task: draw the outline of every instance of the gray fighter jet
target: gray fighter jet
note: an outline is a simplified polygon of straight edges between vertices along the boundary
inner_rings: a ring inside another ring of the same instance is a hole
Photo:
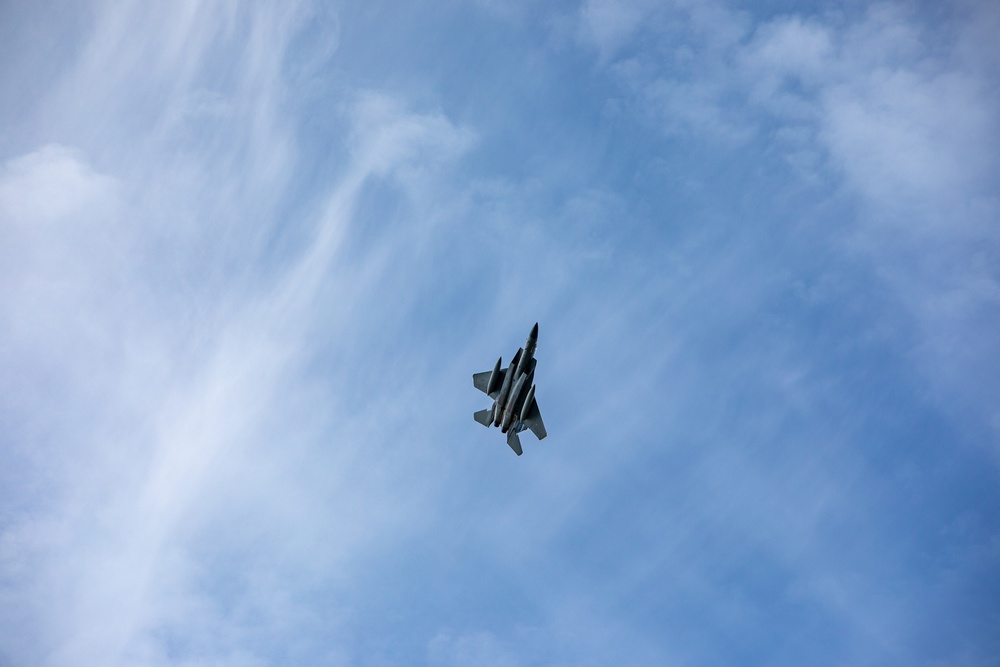
[[[473,374],[474,386],[494,400],[493,407],[474,413],[475,420],[487,427],[499,426],[502,432],[507,434],[507,443],[518,456],[523,453],[518,434],[529,428],[540,441],[547,435],[535,398],[534,372],[536,361],[533,356],[536,348],[539,324],[535,323],[524,346],[516,352],[510,365],[505,369],[501,369],[502,358],[498,359],[492,371]]]

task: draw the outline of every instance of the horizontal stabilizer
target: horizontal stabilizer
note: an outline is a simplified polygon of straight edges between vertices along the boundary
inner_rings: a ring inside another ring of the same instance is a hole
[[[507,443],[514,452],[520,457],[523,453],[519,438],[516,432],[512,428],[508,433]]]
[[[493,420],[492,409],[485,409],[475,412],[474,417],[475,421],[487,427],[491,425]]]

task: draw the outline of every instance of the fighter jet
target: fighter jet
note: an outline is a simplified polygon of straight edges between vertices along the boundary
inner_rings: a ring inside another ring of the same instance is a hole
[[[535,397],[534,372],[536,361],[533,356],[537,345],[538,326],[535,322],[523,348],[519,348],[508,368],[501,369],[502,357],[498,359],[492,371],[485,371],[473,375],[474,386],[494,400],[493,406],[475,413],[474,419],[485,426],[499,426],[502,432],[507,434],[507,443],[519,457],[523,453],[518,434],[526,429],[530,429],[540,441],[547,435]]]

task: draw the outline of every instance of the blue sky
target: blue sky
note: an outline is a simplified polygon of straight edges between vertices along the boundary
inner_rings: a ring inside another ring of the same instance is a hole
[[[836,3],[615,0],[546,3],[451,0],[430,3],[187,2],[4,3],[0,20],[0,665],[802,665],[996,665],[1000,659],[1000,59],[1000,10],[988,1]],[[538,320],[537,396],[550,436],[540,443],[526,433],[522,458],[471,419],[486,403],[470,376],[511,356]]]

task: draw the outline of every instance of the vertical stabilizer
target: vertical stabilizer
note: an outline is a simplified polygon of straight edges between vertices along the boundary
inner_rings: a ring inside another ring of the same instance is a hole
[[[523,452],[517,433],[512,429],[508,433],[507,443],[514,452],[519,456],[521,456]]]

